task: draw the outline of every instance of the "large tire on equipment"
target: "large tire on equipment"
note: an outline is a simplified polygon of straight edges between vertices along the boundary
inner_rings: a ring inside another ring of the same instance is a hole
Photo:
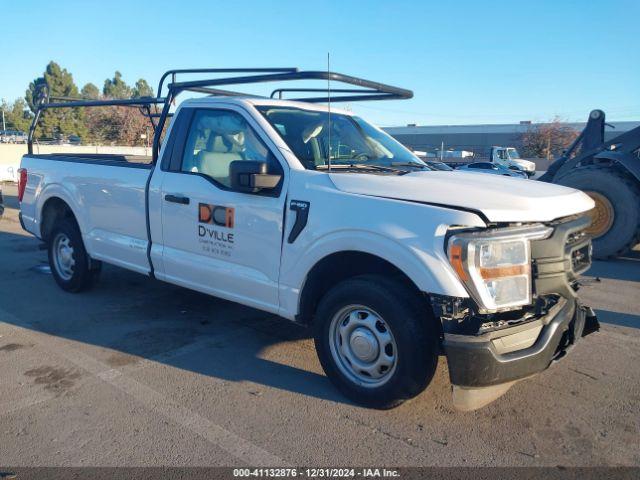
[[[73,220],[67,218],[62,220],[54,226],[49,236],[48,249],[48,255],[51,272],[57,284],[65,291],[75,293],[91,288],[99,275],[101,268],[101,262],[91,259],[85,249],[80,232],[77,225]]]
[[[363,275],[340,282],[325,295],[319,304],[314,322],[316,350],[323,368],[329,379],[352,401],[369,407],[385,409],[394,407],[422,392],[430,383],[437,365],[437,347],[439,339],[439,330],[432,314],[416,292],[401,282],[377,275]]]
[[[623,173],[606,167],[592,166],[573,170],[553,182],[582,190],[593,198],[597,205],[590,213],[592,220],[592,224],[588,231],[593,237],[593,245],[594,257],[602,259],[622,254],[634,247],[640,240],[640,191],[636,183]]]

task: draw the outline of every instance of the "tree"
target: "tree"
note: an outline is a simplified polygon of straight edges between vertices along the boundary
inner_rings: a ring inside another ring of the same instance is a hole
[[[56,63],[52,61],[46,67],[44,74],[30,83],[25,96],[26,101],[32,112],[36,112],[36,103],[40,89],[46,88],[50,97],[78,97],[79,93],[71,73]],[[72,134],[82,136],[86,134],[84,123],[84,112],[79,108],[71,109],[56,109],[44,110],[41,114],[37,132],[42,136],[51,138],[61,135],[68,135]]]
[[[44,77],[39,77],[30,82],[25,94],[25,99],[31,111],[35,114],[37,98],[40,92],[48,93],[48,89],[47,84]]]
[[[525,157],[545,158],[550,159],[557,157],[572,143],[579,134],[579,132],[563,123],[557,116],[551,122],[533,126],[521,136],[522,148]]]
[[[51,109],[42,110],[36,133],[36,137],[55,138],[71,135],[79,135],[84,143],[93,142],[104,144],[133,145],[144,145],[145,141],[141,138],[141,134],[149,134],[149,119],[139,112],[138,108],[109,106],[87,108],[83,107]],[[69,97],[91,99],[98,99],[103,96],[112,99],[124,99],[134,97],[154,97],[153,90],[146,80],[140,78],[132,89],[123,79],[120,72],[116,71],[113,77],[105,80],[102,94],[94,83],[86,83],[79,92],[70,73],[52,60],[47,66],[43,75],[35,79],[30,83],[25,96],[26,101],[20,100],[11,105],[2,104],[9,127],[21,130],[26,130],[32,117],[24,112],[27,106],[35,113],[37,109],[37,104],[42,98]],[[157,113],[155,106],[151,106],[152,112]]]
[[[132,94],[133,98],[144,97],[153,97],[154,93],[152,88],[145,79],[141,78],[136,83],[133,89]]]
[[[130,98],[132,94],[132,90],[130,86],[129,87],[123,79],[122,81],[122,76],[120,72],[116,71],[114,75],[113,79],[106,79],[104,83],[103,92],[104,96],[109,98],[116,99],[123,99]]]
[[[89,139],[97,144],[139,146],[145,145],[145,140],[141,138],[141,134],[148,134],[150,126],[149,120],[136,108],[121,106],[104,106],[106,107],[92,108],[87,109],[87,125],[89,132]]]
[[[81,97],[87,99],[98,99],[100,96],[100,92],[98,88],[95,84],[91,83],[86,83],[82,88],[80,94],[81,92]]]
[[[6,128],[24,132],[28,131],[32,117],[28,110],[28,106],[24,99],[20,98],[11,104],[3,101],[1,107],[4,113]]]

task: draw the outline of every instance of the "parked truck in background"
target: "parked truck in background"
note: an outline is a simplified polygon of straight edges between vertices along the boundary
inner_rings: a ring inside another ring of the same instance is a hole
[[[27,135],[25,132],[14,130],[2,130],[0,133],[0,143],[10,143],[14,144],[19,143],[23,143],[21,144],[27,143]]]
[[[534,162],[522,158],[516,148],[512,147],[508,147],[492,146],[490,154],[489,161],[498,165],[513,169],[518,169],[526,173],[529,178],[535,175],[536,166]]]
[[[453,159],[465,159],[467,158],[472,159],[473,155],[474,155],[472,151],[459,150],[455,150],[449,149],[451,150],[445,150],[441,151],[436,149],[435,157],[443,160],[448,159],[446,160]]]
[[[334,109],[324,89],[276,89],[271,97],[297,91],[323,93],[294,101],[245,95],[220,89],[225,85],[296,80],[317,80],[348,83],[349,89],[331,91],[331,102],[411,97],[411,91],[337,73],[299,71],[295,69],[198,69],[193,72],[248,73],[244,76],[178,82],[173,80],[162,98],[164,76],[155,99],[40,103],[38,112],[51,108],[77,108],[113,104],[142,108],[155,103],[163,108],[160,115],[149,114],[156,130],[152,157],[144,159],[113,155],[26,154],[22,160],[19,185],[20,217],[23,227],[46,243],[53,277],[63,291],[80,292],[96,282],[103,261],[171,283],[260,309],[313,328],[317,353],[326,375],[349,399],[369,407],[390,408],[422,392],[431,382],[440,353],[446,355],[455,406],[467,410],[481,407],[505,392],[513,383],[544,370],[587,333],[597,329],[597,318],[578,300],[578,275],[590,266],[590,240],[585,231],[593,201],[579,190],[497,176],[433,170],[388,135],[350,112]],[[211,95],[182,102],[176,109],[165,136],[161,135],[175,97],[186,90]],[[39,120],[36,112],[31,137]]]
[[[422,158],[442,158],[442,161],[453,167],[458,167],[479,162],[489,162],[512,170],[516,170],[522,172],[529,178],[535,176],[536,166],[533,161],[522,159],[516,148],[510,147],[492,146],[487,154],[476,157],[472,151],[458,150],[448,150],[432,152],[418,152],[424,155],[417,155]]]

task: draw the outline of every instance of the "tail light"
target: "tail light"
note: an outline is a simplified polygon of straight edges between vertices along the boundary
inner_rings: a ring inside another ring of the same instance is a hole
[[[18,198],[19,202],[22,202],[27,182],[27,169],[23,168],[21,168],[17,170],[19,175],[18,182]]]

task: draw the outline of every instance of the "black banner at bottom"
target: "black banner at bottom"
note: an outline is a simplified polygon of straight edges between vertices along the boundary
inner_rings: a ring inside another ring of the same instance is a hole
[[[185,480],[283,478],[380,479],[398,479],[409,480],[413,479],[454,480],[503,480],[507,479],[526,480],[550,479],[555,480],[599,480],[614,479],[635,480],[640,478],[640,467],[398,467],[284,467],[280,468],[264,467],[109,467],[0,467],[0,480],[73,480],[126,480],[130,479],[143,480],[170,479]]]

